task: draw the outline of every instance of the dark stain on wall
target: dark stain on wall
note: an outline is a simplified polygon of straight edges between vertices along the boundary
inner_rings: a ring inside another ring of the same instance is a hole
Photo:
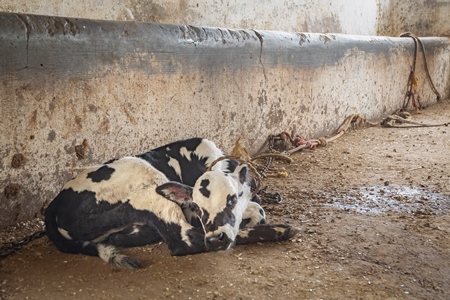
[[[48,135],[47,141],[48,140],[49,142],[53,142],[55,140],[56,136],[56,132],[53,130],[51,130]]]
[[[377,31],[377,35],[398,36],[404,32],[409,31],[419,36],[450,36],[450,26],[448,20],[442,17],[450,11],[450,1],[434,0],[404,1],[402,0],[390,0],[388,6],[379,12],[378,18]]]
[[[7,185],[4,190],[4,194],[7,199],[10,199],[15,197],[19,194],[20,190],[20,185],[15,183],[11,183]]]
[[[96,106],[92,104],[88,104],[89,111],[93,113],[96,113],[97,112],[97,108]]]
[[[306,42],[310,43],[308,42],[310,42],[307,35],[304,33],[296,33],[299,38],[299,45],[301,46]]]
[[[75,145],[75,149],[76,157],[80,160],[85,159],[88,149],[89,148],[87,139],[84,139],[82,143],[79,145]]]
[[[18,153],[13,155],[11,163],[11,167],[15,168],[19,168],[23,165],[24,165],[26,161],[25,157],[22,153]]]
[[[80,131],[83,127],[83,121],[81,117],[79,116],[75,116],[75,123],[77,126]]]

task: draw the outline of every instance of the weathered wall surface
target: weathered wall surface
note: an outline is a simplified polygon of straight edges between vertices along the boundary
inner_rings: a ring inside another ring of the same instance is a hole
[[[174,140],[197,136],[209,137],[225,150],[229,150],[238,136],[243,136],[251,150],[259,148],[267,136],[284,130],[293,131],[309,137],[333,132],[348,115],[358,112],[375,120],[399,108],[403,100],[414,44],[410,38],[369,37],[329,34],[289,33],[269,31],[241,30],[149,23],[97,21],[0,13],[0,131],[0,225],[4,226],[33,216],[54,197],[64,183],[82,168],[117,157],[141,152]],[[439,91],[449,91],[450,51],[448,38],[425,38],[429,68]],[[420,57],[417,68],[420,81],[419,89],[423,105],[434,103],[435,97],[426,82]]]
[[[380,35],[397,36],[403,32],[409,31],[419,36],[450,36],[450,0],[419,0],[415,1],[393,0],[380,1],[378,29],[377,34]]]
[[[109,20],[151,22],[179,24],[187,24],[201,26],[271,30],[295,32],[339,33],[362,35],[378,35],[397,36],[404,31],[410,31],[420,36],[450,36],[450,0],[422,0],[414,1],[392,0],[313,0],[287,0],[283,1],[273,0],[254,1],[222,0],[114,0],[94,1],[86,0],[72,1],[50,0],[1,0],[0,5],[0,11],[9,12]]]
[[[229,1],[217,0],[152,0],[154,1],[130,0],[92,1],[88,0],[72,1],[50,0],[33,1],[17,0],[3,0],[0,4],[0,11],[72,17],[125,21],[133,21],[196,25],[201,26],[271,30],[294,32],[298,31],[311,32],[331,32],[376,35],[377,1],[343,0],[334,1],[324,0],[278,1],[280,0],[246,1],[233,0]]]

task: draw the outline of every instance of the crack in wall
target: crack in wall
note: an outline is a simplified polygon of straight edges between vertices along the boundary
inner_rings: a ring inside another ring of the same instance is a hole
[[[21,21],[22,21],[25,27],[26,34],[27,36],[26,51],[27,55],[26,60],[26,66],[17,70],[18,71],[29,68],[28,67],[29,57],[29,40],[31,32],[31,27],[27,20],[25,16],[18,14],[16,14],[17,18]]]
[[[268,81],[266,73],[265,67],[262,61],[263,41],[262,35],[255,30],[252,30],[256,35],[258,38],[260,42],[260,54],[259,61],[262,67],[265,80],[265,85],[267,88],[268,84]]]

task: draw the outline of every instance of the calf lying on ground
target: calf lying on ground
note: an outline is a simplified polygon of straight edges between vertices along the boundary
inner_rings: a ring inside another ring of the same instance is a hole
[[[110,264],[126,268],[139,268],[139,263],[136,259],[119,253],[116,247],[135,247],[164,241],[173,255],[185,255],[209,251],[216,251],[230,248],[234,244],[246,244],[268,241],[287,240],[299,231],[287,225],[265,224],[265,213],[259,204],[251,201],[248,167],[230,159],[219,161],[210,172],[206,170],[214,160],[224,155],[211,141],[196,138],[176,142],[133,157],[126,157],[84,170],[75,178],[66,183],[61,191],[48,207],[45,213],[46,232],[50,240],[63,252],[84,254],[98,256]]]

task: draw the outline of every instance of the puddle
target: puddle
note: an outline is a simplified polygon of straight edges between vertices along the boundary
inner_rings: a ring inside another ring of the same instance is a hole
[[[381,214],[388,212],[413,213],[438,215],[450,213],[450,196],[430,191],[425,187],[417,187],[394,185],[386,186],[362,187],[358,189],[354,189],[344,194],[326,198],[330,200],[325,205],[339,209],[353,211],[358,213],[374,215]]]

